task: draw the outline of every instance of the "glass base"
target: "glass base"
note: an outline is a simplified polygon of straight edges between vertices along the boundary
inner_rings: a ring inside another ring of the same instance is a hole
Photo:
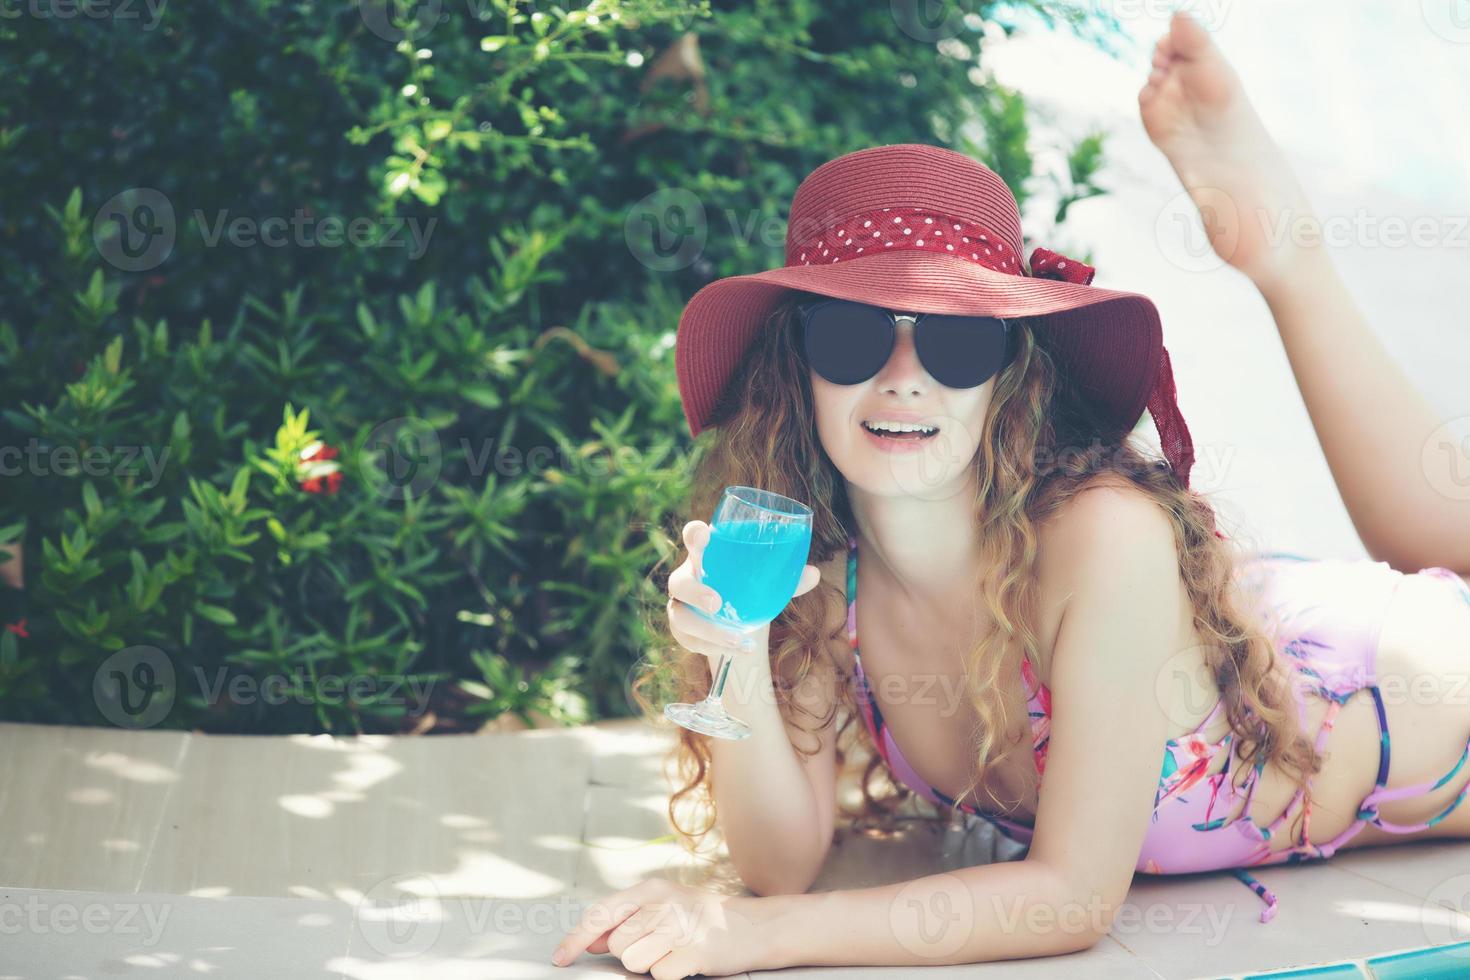
[[[683,727],[709,736],[731,740],[739,740],[749,737],[753,730],[743,722],[729,715],[720,703],[707,700],[695,704],[685,703],[672,703],[665,706],[664,715]]]

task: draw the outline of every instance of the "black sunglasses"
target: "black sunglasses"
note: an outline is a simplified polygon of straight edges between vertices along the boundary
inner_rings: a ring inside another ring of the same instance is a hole
[[[799,304],[807,363],[825,380],[838,385],[855,385],[874,377],[883,366],[894,348],[897,316],[884,308],[849,300],[828,298]],[[961,389],[981,386],[1008,363],[1014,351],[1014,333],[1009,322],[991,316],[923,313],[902,316],[914,322],[914,340],[917,356],[927,372],[944,386]]]

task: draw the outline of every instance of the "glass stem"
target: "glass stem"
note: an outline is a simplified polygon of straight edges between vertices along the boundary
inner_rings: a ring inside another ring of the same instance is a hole
[[[731,655],[727,654],[722,656],[716,669],[715,679],[706,700],[714,704],[720,704],[722,695],[729,669],[733,659]]]

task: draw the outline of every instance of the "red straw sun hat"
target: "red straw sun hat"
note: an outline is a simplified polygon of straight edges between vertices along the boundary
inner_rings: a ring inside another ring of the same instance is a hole
[[[1045,248],[1033,249],[1028,270],[1021,265],[1020,210],[1005,182],[988,167],[956,151],[923,144],[892,144],[855,151],[819,165],[796,189],[789,215],[783,267],[716,280],[697,290],[682,312],[676,339],[676,370],[684,412],[692,436],[698,436],[758,330],[789,291],[797,290],[907,311],[1036,318],[1066,384],[1074,384],[1120,436],[1132,430],[1147,406],[1171,469],[1186,488],[1195,455],[1189,433],[1177,406],[1173,377],[1156,306],[1144,295],[1090,286],[1095,269]]]

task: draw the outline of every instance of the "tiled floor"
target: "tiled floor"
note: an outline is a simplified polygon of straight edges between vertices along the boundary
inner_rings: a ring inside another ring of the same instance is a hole
[[[569,970],[550,966],[549,953],[589,900],[652,875],[710,881],[668,838],[662,760],[668,736],[624,720],[576,729],[429,738],[227,737],[0,724],[0,977],[394,978],[518,978],[626,975],[610,956],[585,956]],[[986,977],[1193,978],[1344,959],[1470,938],[1470,917],[1456,911],[1455,869],[1470,869],[1470,844],[1431,843],[1346,853],[1323,865],[1268,869],[1259,876],[1282,897],[1275,921],[1259,924],[1260,899],[1227,874],[1137,879],[1128,900],[1140,913],[1091,951],[1063,958],[985,964]],[[1017,846],[981,826],[947,836],[925,826],[890,842],[843,834],[816,886],[818,890],[884,883],[1019,855]],[[913,971],[823,968],[781,971],[780,976],[896,977]],[[971,967],[930,967],[925,975],[974,975]],[[1162,910],[1173,927],[1146,926]]]

